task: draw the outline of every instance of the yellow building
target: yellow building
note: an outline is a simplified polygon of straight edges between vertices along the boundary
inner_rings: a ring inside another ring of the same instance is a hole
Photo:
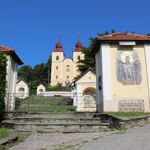
[[[50,85],[54,86],[58,84],[56,83],[60,83],[63,85],[61,86],[66,86],[67,83],[71,83],[75,77],[77,77],[79,74],[77,64],[78,60],[81,59],[81,60],[84,59],[84,54],[82,52],[82,45],[80,41],[77,42],[75,46],[76,46],[74,51],[73,52],[73,59],[69,58],[65,58],[64,52],[62,48],[62,45],[60,41],[59,40],[56,44],[56,48],[53,50],[52,55],[51,73],[51,81]]]
[[[97,97],[97,111],[102,112],[114,112],[121,111],[125,112],[127,111],[150,112],[150,37],[145,35],[132,34],[128,33],[115,33],[99,37],[97,42],[93,50],[94,50],[96,62],[96,84],[97,93],[96,91]]]

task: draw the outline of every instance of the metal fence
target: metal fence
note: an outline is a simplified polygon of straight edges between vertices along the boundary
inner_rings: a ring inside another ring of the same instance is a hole
[[[96,106],[96,96],[91,94],[92,95],[86,95],[82,93],[78,94],[72,93],[71,92],[69,96],[67,93],[67,96],[62,96],[62,94],[58,95],[58,93],[54,94],[53,96],[49,96],[48,94],[43,96],[43,94],[37,95],[30,95],[27,93],[8,93],[6,96],[7,106],[7,110],[25,111],[40,112],[63,112],[67,113],[68,112],[72,112],[78,109],[79,110],[82,108],[95,108]]]

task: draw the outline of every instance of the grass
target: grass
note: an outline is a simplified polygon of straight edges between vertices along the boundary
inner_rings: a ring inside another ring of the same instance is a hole
[[[29,136],[31,134],[27,133],[20,133],[18,136],[18,137],[17,141],[12,142],[5,145],[0,146],[0,150],[8,150],[9,148],[14,146],[25,141]]]
[[[67,100],[69,100],[69,98],[67,97],[53,97],[51,98],[29,98],[22,100],[17,100],[18,104],[17,105],[17,110],[32,111],[39,112],[43,112],[60,113],[65,113],[63,114],[69,113],[73,113],[75,111],[75,107],[71,105],[67,105]]]
[[[49,105],[50,106],[42,107],[43,106],[37,107],[19,107],[18,110],[24,110],[31,111],[42,112],[46,112],[61,113],[73,113],[75,109],[75,107],[73,106],[63,106]]]
[[[4,128],[0,128],[0,139],[3,138],[8,137],[10,135],[10,131],[9,133],[8,129]]]
[[[44,98],[26,98],[28,99],[20,100],[21,105],[22,104],[39,104],[37,103],[46,104],[54,105],[58,104],[61,100],[60,98],[50,98],[52,99]]]
[[[150,115],[150,113],[142,112],[111,112],[107,113],[103,113],[106,114],[110,114],[111,116],[111,114],[116,116],[129,117],[139,116]]]

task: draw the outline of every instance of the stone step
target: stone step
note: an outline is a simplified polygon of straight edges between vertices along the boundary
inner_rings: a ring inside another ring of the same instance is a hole
[[[90,122],[93,123],[97,122],[95,123],[100,123],[100,119],[98,118],[51,118],[47,117],[43,118],[27,117],[17,117],[13,118],[13,121],[18,122],[42,122],[49,123],[53,122],[58,123],[68,123],[75,122],[82,123],[86,122],[84,123],[88,122],[86,123]],[[5,120],[5,122],[9,121],[10,120]]]
[[[17,119],[11,120],[3,120],[2,123],[3,125],[6,124],[4,125],[9,124],[56,124],[60,125],[65,124],[99,124],[101,123],[100,120],[96,119],[73,119],[74,118],[70,119],[56,119],[58,118],[54,119],[31,119],[32,120],[25,118],[27,119],[15,120]]]
[[[15,124],[15,129],[16,131],[25,132],[98,132],[106,130],[111,130],[108,128],[108,124],[61,124],[63,125],[59,124]]]

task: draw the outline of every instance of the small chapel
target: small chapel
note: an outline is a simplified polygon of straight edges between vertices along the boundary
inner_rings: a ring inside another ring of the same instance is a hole
[[[114,33],[102,36],[97,36],[97,41],[93,49],[93,54],[95,54],[96,66],[96,77],[97,111],[100,112],[150,112],[150,53],[150,36],[137,34],[133,33],[122,33],[116,32],[118,33]]]
[[[53,86],[58,85],[56,84],[61,83],[64,88],[66,86],[73,81],[73,79],[79,75],[78,66],[77,62],[79,61],[77,60],[83,60],[84,58],[84,54],[82,52],[82,43],[78,40],[76,44],[75,45],[75,49],[73,51],[73,58],[65,58],[65,54],[63,49],[62,48],[62,44],[59,40],[56,44],[56,48],[53,50],[52,55],[51,73],[51,81],[50,85]]]

